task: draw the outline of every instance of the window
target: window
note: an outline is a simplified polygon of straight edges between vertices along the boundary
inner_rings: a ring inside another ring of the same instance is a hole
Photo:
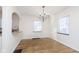
[[[34,31],[42,31],[42,25],[41,21],[34,21]]]
[[[59,19],[59,23],[58,26],[59,24],[58,28],[59,26],[58,32],[61,33],[65,34],[69,34],[69,16],[66,16]]]

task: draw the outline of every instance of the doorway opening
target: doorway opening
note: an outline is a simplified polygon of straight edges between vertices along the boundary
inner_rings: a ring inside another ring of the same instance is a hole
[[[20,31],[19,30],[19,15],[17,13],[13,13],[12,16],[12,32]]]

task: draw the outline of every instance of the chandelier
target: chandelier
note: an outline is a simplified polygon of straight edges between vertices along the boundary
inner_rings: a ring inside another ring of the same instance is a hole
[[[45,6],[42,6],[42,14],[41,12],[40,16],[44,23],[46,15],[45,10]]]

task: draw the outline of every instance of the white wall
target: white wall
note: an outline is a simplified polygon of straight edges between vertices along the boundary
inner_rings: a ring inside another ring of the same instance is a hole
[[[23,36],[23,39],[31,39],[35,37],[46,38],[48,38],[50,35],[50,25],[49,27],[50,23],[50,19],[45,19],[45,22],[44,20],[43,25],[42,32],[36,33],[37,32],[33,32],[33,23],[34,21],[39,19],[39,18],[34,16],[22,15],[22,20],[20,20],[20,29],[23,33],[22,32]]]
[[[56,34],[54,35],[58,37],[54,38],[55,39],[60,42],[74,49],[79,51],[79,7],[71,7],[55,15],[55,20],[53,24],[56,23],[53,28],[56,28],[56,30],[52,30],[52,31],[56,32],[51,35]],[[58,24],[57,23],[59,18],[64,16],[69,16],[70,18],[69,23],[70,21],[69,28],[69,32],[70,32],[69,36],[65,35],[57,34],[57,28]]]
[[[2,27],[1,22],[2,24],[2,11],[0,11],[0,29]]]
[[[56,41],[57,37],[57,28],[56,23],[57,25],[57,20],[55,20],[55,16],[53,15],[51,15],[51,19],[50,23],[51,27],[51,36],[50,37],[51,39],[55,39]]]
[[[2,31],[1,27],[2,29],[2,9],[1,11],[2,8],[0,6],[0,32]],[[2,33],[0,33],[0,51],[1,53],[2,41]]]
[[[13,52],[17,45],[20,41],[21,39],[21,35],[20,37],[19,33],[12,33],[12,13],[15,12],[16,12],[16,11],[15,7],[13,7],[3,6],[2,9],[3,7],[2,14],[2,51],[0,52],[9,52],[7,53]]]

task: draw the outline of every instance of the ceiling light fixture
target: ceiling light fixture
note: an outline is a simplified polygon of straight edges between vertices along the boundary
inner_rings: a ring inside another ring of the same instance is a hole
[[[45,6],[42,6],[42,12],[40,16],[42,18],[43,22],[45,21],[45,17],[46,15],[45,10]]]

